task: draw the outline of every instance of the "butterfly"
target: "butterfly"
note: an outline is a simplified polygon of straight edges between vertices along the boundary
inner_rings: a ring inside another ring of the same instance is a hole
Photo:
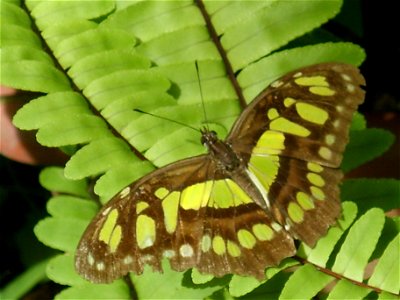
[[[146,264],[152,266],[153,270],[162,271],[161,260],[168,258],[172,269],[180,272],[195,267],[201,272],[220,277],[230,273],[264,279],[265,267],[278,265],[283,259],[294,255],[296,251],[294,240],[298,239],[312,247],[337,220],[341,212],[338,186],[343,175],[339,168],[343,152],[348,141],[348,131],[353,114],[364,98],[364,92],[360,86],[365,84],[364,79],[357,68],[348,64],[336,63],[323,63],[303,68],[289,73],[274,82],[257,96],[242,112],[225,140],[218,139],[216,133],[205,128],[201,129],[201,142],[209,151],[205,154],[178,161],[156,170],[134,182],[114,196],[100,211],[87,228],[80,241],[75,255],[75,265],[77,272],[90,281],[96,283],[108,283],[130,272],[141,274]]]

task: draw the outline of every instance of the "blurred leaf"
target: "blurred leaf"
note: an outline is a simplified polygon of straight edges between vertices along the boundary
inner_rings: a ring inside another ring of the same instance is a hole
[[[360,213],[365,213],[370,207],[380,207],[386,212],[399,207],[398,200],[400,197],[400,181],[393,179],[349,179],[344,181],[341,187],[341,199],[354,201],[357,205]]]
[[[386,151],[387,151],[394,141],[394,135],[388,131],[381,129],[373,128],[369,129],[350,131],[350,139],[349,143],[346,148],[343,159],[341,169],[346,173],[367,162],[381,155]]]

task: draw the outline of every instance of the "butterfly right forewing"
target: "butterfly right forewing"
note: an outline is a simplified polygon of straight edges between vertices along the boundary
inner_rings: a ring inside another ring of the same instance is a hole
[[[316,242],[336,220],[340,214],[339,190],[338,185],[343,175],[338,168],[341,162],[343,152],[348,140],[348,133],[353,113],[364,98],[364,92],[359,86],[366,83],[358,69],[350,65],[337,63],[322,63],[291,72],[274,82],[249,105],[235,124],[227,140],[246,162],[249,169],[266,193],[271,211],[275,219],[296,237],[313,246]]]

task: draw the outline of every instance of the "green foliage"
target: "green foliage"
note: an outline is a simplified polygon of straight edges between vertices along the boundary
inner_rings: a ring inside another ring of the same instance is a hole
[[[123,279],[108,285],[93,285],[83,280],[74,272],[73,257],[78,240],[98,208],[89,192],[90,185],[103,204],[130,182],[167,163],[198,154],[205,150],[198,143],[199,135],[174,123],[138,113],[133,109],[139,109],[200,128],[204,122],[203,101],[210,126],[223,138],[242,109],[232,84],[237,84],[247,103],[271,82],[291,70],[319,62],[336,61],[360,65],[365,57],[363,50],[354,44],[341,42],[313,43],[307,46],[283,49],[286,44],[320,26],[338,13],[342,1],[266,1],[236,2],[206,1],[205,6],[236,77],[229,77],[220,54],[207,29],[199,7],[191,1],[145,1],[133,2],[93,1],[28,1],[23,8],[11,1],[2,1],[2,26],[8,26],[1,34],[2,84],[20,89],[45,93],[24,106],[14,117],[14,124],[21,129],[37,130],[37,139],[41,144],[52,147],[75,146],[76,150],[64,168],[45,168],[40,177],[41,185],[58,194],[50,199],[47,208],[50,216],[37,223],[35,234],[42,243],[63,253],[29,270],[14,281],[2,292],[9,297],[17,298],[43,275],[43,264],[47,263],[46,276],[57,283],[70,286],[57,295],[57,299],[76,298],[131,298],[131,291]],[[326,293],[329,300],[350,296],[361,299],[370,293],[378,293],[381,299],[399,294],[398,264],[398,229],[383,212],[398,206],[399,182],[394,180],[348,180],[343,183],[342,198],[351,202],[343,202],[343,217],[313,249],[301,244],[297,257],[285,260],[280,266],[266,270],[266,280],[260,282],[252,278],[233,276],[219,279],[189,271],[185,273],[173,272],[165,265],[165,274],[152,273],[148,268],[142,276],[131,276],[138,298],[178,298],[242,299],[312,298],[329,283],[338,279],[337,285]],[[357,114],[353,121],[351,140],[344,157],[343,170],[348,171],[384,152],[393,141],[393,136],[381,130],[366,129],[363,117]],[[361,278],[372,258],[379,261],[370,278]],[[201,90],[194,65],[198,61]],[[26,287],[16,291],[17,285]]]

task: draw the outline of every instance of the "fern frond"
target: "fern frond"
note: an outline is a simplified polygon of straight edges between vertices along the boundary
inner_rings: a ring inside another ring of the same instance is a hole
[[[2,20],[8,27],[1,37],[2,84],[17,88],[46,94],[25,105],[14,117],[14,124],[21,129],[38,130],[37,139],[42,145],[57,147],[73,145],[76,151],[64,168],[51,168],[43,170],[40,181],[44,187],[59,194],[47,203],[50,216],[37,223],[35,234],[42,243],[66,253],[51,258],[47,268],[47,276],[58,283],[72,286],[60,293],[56,298],[128,298],[130,291],[122,279],[110,285],[93,286],[80,278],[73,269],[73,254],[81,234],[97,209],[89,192],[88,179],[102,204],[125,186],[158,167],[205,151],[198,143],[199,134],[174,123],[138,113],[138,109],[200,128],[207,122],[221,137],[225,136],[244,105],[275,79],[296,68],[320,62],[335,61],[359,65],[366,58],[362,49],[350,43],[320,43],[316,40],[314,45],[283,49],[285,45],[319,26],[338,13],[342,1],[254,1],[248,2],[188,1],[149,1],[127,2],[97,1],[28,1],[20,7],[12,2],[2,2]],[[254,279],[235,276],[218,280],[192,272],[182,273],[173,272],[165,265],[166,275],[154,274],[147,268],[144,275],[132,278],[140,298],[158,297],[153,287],[155,282],[162,282],[162,296],[168,297],[204,298],[229,285],[230,295],[238,297],[252,297],[260,293],[290,298],[295,297],[300,285],[305,287],[302,296],[313,297],[332,281],[339,281],[327,297],[336,298],[358,284],[351,295],[363,297],[372,291],[384,295],[399,294],[395,268],[387,274],[383,270],[396,262],[393,257],[399,240],[390,235],[391,242],[381,242],[384,218],[381,210],[363,206],[362,211],[367,213],[357,219],[357,206],[347,201],[343,206],[343,218],[313,250],[302,244],[297,259],[287,259],[278,267],[266,270],[267,279],[261,283]],[[392,139],[386,136],[385,145],[377,146],[374,152],[359,157],[357,144],[350,144],[343,169],[348,170],[384,151]],[[372,254],[379,262],[368,282],[361,277]],[[344,199],[362,202],[347,189],[354,183],[350,181],[344,184]],[[348,259],[354,249],[360,250],[363,262]],[[357,130],[365,129],[359,116],[352,126]],[[361,236],[368,247],[359,249]],[[377,134],[364,133],[375,141]],[[202,109],[203,101],[207,114],[206,121]],[[290,268],[295,273],[281,272]],[[195,60],[200,68],[197,75]],[[394,207],[392,202],[384,207]],[[365,234],[370,229],[374,235]]]

